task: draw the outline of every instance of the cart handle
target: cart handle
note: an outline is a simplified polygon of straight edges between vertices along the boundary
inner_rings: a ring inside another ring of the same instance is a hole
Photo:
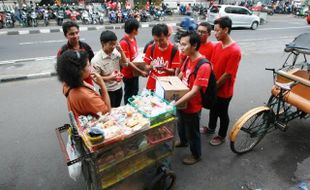
[[[68,130],[71,126],[69,124],[65,124],[61,127],[59,127],[55,129],[55,130],[59,144],[60,144],[61,151],[63,152],[66,165],[69,166],[81,161],[90,156],[90,154],[85,154],[71,161],[68,153],[66,149],[64,141],[61,135],[61,133],[62,133]]]

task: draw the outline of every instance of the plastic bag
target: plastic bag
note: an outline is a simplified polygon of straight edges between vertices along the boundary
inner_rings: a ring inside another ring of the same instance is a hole
[[[75,182],[80,175],[81,175],[82,171],[82,166],[81,162],[78,162],[74,164],[69,166],[68,167],[69,174],[71,178],[72,178]],[[70,136],[68,136],[68,139],[66,149],[68,153],[70,160],[73,160],[79,157],[80,155],[80,154],[76,148],[75,144],[73,143],[72,142]]]

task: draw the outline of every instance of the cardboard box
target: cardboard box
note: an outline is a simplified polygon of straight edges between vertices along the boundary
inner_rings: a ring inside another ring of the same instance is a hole
[[[143,59],[144,55],[145,54],[140,54],[132,61],[135,65],[136,66],[140,69],[144,71],[146,71],[146,64]],[[140,75],[137,71],[133,70],[133,75],[136,76],[140,76]]]
[[[159,96],[169,101],[170,102],[174,100],[176,101],[183,96],[188,92],[189,92],[189,88],[184,84],[182,82],[177,76],[169,76],[167,77],[157,77],[155,93]],[[187,103],[185,103],[177,107],[179,109],[185,109],[187,105]]]

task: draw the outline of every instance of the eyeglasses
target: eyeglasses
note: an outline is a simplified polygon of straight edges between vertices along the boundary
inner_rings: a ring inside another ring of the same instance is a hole
[[[207,34],[208,32],[209,31],[197,30],[197,33],[202,34]]]

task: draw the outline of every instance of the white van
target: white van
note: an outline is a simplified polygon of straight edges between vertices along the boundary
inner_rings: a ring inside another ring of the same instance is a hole
[[[241,27],[250,28],[254,30],[257,29],[260,22],[260,18],[256,15],[254,15],[251,11],[246,8],[241,6],[227,5],[213,5],[208,11],[207,18],[207,22],[211,24],[212,25],[214,25],[214,21],[218,18],[223,16],[227,16],[231,18],[232,22],[232,26],[233,28],[237,27]]]

